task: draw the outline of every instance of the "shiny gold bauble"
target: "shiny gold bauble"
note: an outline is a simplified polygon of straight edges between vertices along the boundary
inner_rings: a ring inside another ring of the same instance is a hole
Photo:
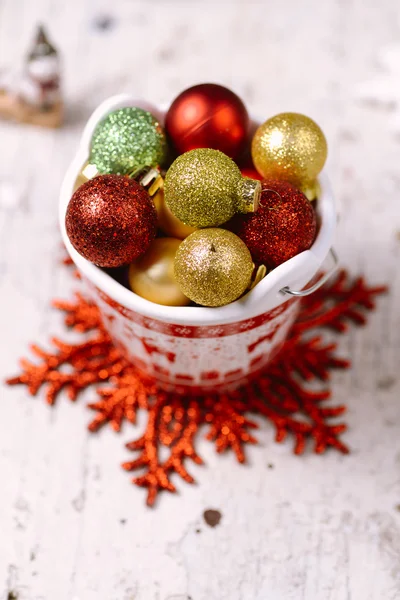
[[[249,287],[254,266],[249,250],[239,237],[229,231],[216,228],[195,231],[181,243],[175,257],[175,276],[184,294],[199,305],[214,307],[225,305],[239,298],[245,291]]]
[[[175,160],[166,173],[164,188],[166,203],[174,215],[185,224],[194,227],[207,227],[220,225],[228,221],[237,212],[252,212],[257,209],[261,190],[260,181],[243,177],[237,165],[228,156],[217,150],[206,148],[198,148],[181,155]]]
[[[321,187],[318,180],[316,178],[315,180],[306,184],[300,188],[300,189],[310,202],[315,200],[320,197],[321,193]]]
[[[153,198],[154,203],[157,211],[158,219],[158,226],[163,232],[169,236],[183,240],[197,229],[186,225],[174,216],[165,202],[163,189],[160,189]]]
[[[258,127],[252,141],[251,153],[254,164],[257,170],[263,177],[281,179],[287,181],[300,188],[314,181],[324,166],[327,155],[327,144],[325,136],[319,126],[311,119],[302,114],[294,113],[281,113],[271,118]]]
[[[174,271],[174,261],[177,250],[181,242],[177,239],[169,238],[158,238],[153,241],[149,249],[144,256],[132,263],[129,268],[129,283],[133,292],[146,299],[152,302],[168,306],[183,306],[188,305],[190,301],[181,290],[175,278]]]

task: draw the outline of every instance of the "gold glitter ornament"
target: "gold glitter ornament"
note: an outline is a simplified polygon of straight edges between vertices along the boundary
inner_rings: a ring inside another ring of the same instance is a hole
[[[225,223],[237,212],[252,212],[257,209],[261,190],[261,186],[259,181],[243,177],[238,167],[230,158],[220,151],[206,148],[202,148],[189,151],[178,157],[173,163],[167,172],[165,179],[165,200],[171,211],[178,219],[187,225],[194,227],[206,227],[219,225]]]
[[[130,265],[129,272],[129,283],[133,292],[146,299],[152,302],[168,306],[183,306],[187,305],[191,302],[183,293],[175,278],[174,271],[174,258],[181,242],[180,240],[171,238],[159,238],[154,240],[144,256],[135,261]]]
[[[175,257],[174,269],[176,279],[183,293],[196,303],[205,306],[215,307],[225,305],[239,298],[249,286],[254,267],[250,253],[246,246],[236,235],[229,231],[217,228],[211,228],[196,231],[186,238],[180,245]]]
[[[74,183],[73,189],[73,193],[82,185],[86,182],[93,177],[98,174],[96,168],[92,166],[86,161],[82,167]]]
[[[315,180],[306,184],[300,188],[300,191],[302,191],[304,195],[308,198],[309,201],[313,201],[315,200],[320,196],[321,192],[321,188],[318,180],[316,178]]]
[[[168,206],[166,205],[164,195],[164,190],[160,189],[152,198],[156,208],[158,219],[158,226],[166,235],[182,240],[195,231],[196,231],[196,228],[186,225],[173,215]]]
[[[325,163],[327,155],[327,144],[325,136],[319,126],[310,118],[300,113],[279,113],[258,127],[252,141],[251,153],[254,164],[257,170],[263,177],[280,179],[291,183],[301,189],[313,182],[321,171]]]

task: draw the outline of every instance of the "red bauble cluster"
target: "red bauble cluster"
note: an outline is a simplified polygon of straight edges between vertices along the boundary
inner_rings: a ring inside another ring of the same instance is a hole
[[[209,148],[219,150],[232,158],[237,158],[243,150],[247,140],[249,127],[249,118],[247,110],[241,99],[234,92],[220,85],[212,84],[201,84],[192,87],[181,93],[173,102],[166,115],[165,124],[166,131],[176,150],[179,154],[198,148]]]
[[[117,267],[131,262],[145,252],[156,235],[157,221],[157,216],[154,204],[145,189],[136,181],[123,176],[115,175],[101,175],[85,183],[78,188],[70,200],[66,215],[66,228],[69,239],[76,250],[88,260],[101,267]]]
[[[315,238],[316,230],[316,216],[313,207],[304,194],[287,182],[275,180],[263,180],[260,205],[255,213],[236,217],[233,224],[233,230],[244,241],[251,253],[253,260],[257,263],[264,264],[271,269],[283,263],[301,252],[310,248]]]

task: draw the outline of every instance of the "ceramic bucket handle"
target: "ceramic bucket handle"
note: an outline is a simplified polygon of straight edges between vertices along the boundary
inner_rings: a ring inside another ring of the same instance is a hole
[[[280,291],[280,293],[297,297],[302,297],[307,296],[313,293],[321,287],[334,273],[337,269],[339,264],[339,260],[335,250],[331,247],[329,254],[333,260],[333,264],[332,268],[323,275],[315,284],[308,288],[299,291],[293,290],[288,286],[283,287]]]

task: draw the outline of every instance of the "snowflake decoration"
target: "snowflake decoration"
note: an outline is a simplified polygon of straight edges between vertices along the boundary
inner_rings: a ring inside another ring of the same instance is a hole
[[[245,445],[258,443],[254,433],[258,426],[251,418],[252,414],[262,415],[274,425],[276,442],[281,442],[289,436],[294,440],[294,454],[303,454],[309,441],[314,452],[320,454],[331,448],[343,453],[349,452],[340,435],[347,429],[345,423],[339,421],[346,409],[344,405],[326,406],[331,394],[328,384],[332,370],[348,368],[350,363],[336,355],[336,344],[323,342],[320,328],[328,328],[338,333],[344,333],[350,324],[363,325],[366,321],[366,311],[375,308],[375,297],[385,291],[384,287],[370,288],[361,277],[352,283],[343,270],[334,282],[304,300],[302,311],[279,355],[253,382],[233,392],[200,396],[183,396],[158,389],[155,381],[137,371],[113,344],[101,321],[99,309],[79,294],[73,302],[55,301],[54,306],[65,313],[65,325],[85,335],[85,339],[77,344],[69,344],[56,338],[52,340],[53,350],[45,351],[35,345],[31,347],[39,362],[21,359],[21,374],[8,380],[9,385],[24,384],[32,396],[44,388],[46,401],[53,405],[62,390],[66,390],[71,400],[75,400],[81,391],[97,383],[97,399],[88,405],[95,415],[88,427],[92,433],[109,424],[114,431],[120,431],[124,422],[135,425],[137,410],[147,411],[147,423],[144,433],[126,445],[137,456],[121,465],[128,472],[142,471],[131,480],[138,486],[147,488],[147,503],[152,507],[160,490],[177,491],[170,477],[174,472],[189,484],[194,481],[186,467],[189,461],[202,465],[202,460],[196,451],[196,435],[201,424],[206,426],[206,438],[215,444],[217,452],[232,450],[239,462],[245,462]],[[316,391],[310,383],[321,381],[322,387]],[[161,460],[161,449],[168,449],[168,456]]]

